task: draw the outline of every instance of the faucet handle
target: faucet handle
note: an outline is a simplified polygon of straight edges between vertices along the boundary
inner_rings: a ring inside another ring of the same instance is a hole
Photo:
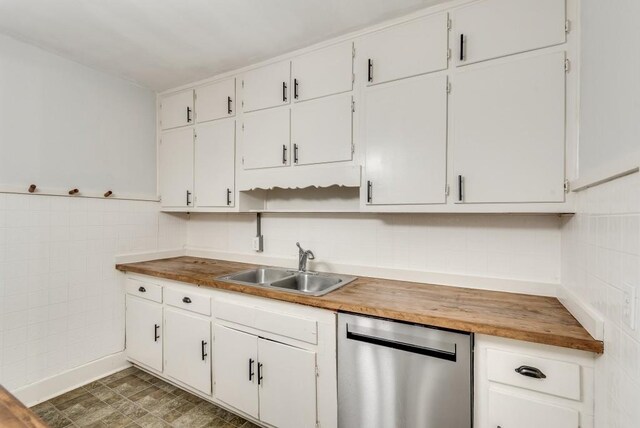
[[[309,260],[314,260],[315,258],[315,257],[314,253],[310,250],[309,250],[307,251],[306,252],[307,256]]]

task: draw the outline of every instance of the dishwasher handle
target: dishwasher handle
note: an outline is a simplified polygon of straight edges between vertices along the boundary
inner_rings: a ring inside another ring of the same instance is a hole
[[[346,338],[348,339],[390,348],[432,357],[449,361],[456,362],[457,358],[456,351],[457,346],[453,344],[454,348],[454,352],[427,347],[409,343],[371,335],[358,332],[349,329],[350,326],[347,323],[346,330]]]

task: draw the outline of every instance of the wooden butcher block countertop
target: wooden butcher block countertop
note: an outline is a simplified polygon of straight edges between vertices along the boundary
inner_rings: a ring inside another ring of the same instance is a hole
[[[7,428],[47,428],[47,425],[40,419],[29,409],[25,406],[4,388],[0,384],[0,427]]]
[[[599,353],[603,353],[603,343],[592,338],[589,334],[556,298],[436,285],[363,277],[334,291],[319,297],[301,295],[264,287],[247,286],[224,282],[216,279],[221,276],[249,269],[256,266],[243,263],[184,256],[143,262],[116,265],[117,270],[189,283],[199,286],[216,288],[333,310],[357,313],[463,331],[490,335]]]

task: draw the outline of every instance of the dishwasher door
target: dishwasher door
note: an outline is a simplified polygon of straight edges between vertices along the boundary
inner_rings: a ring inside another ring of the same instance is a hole
[[[338,319],[338,400],[339,428],[471,428],[472,422],[472,334],[455,332],[411,324],[340,313]]]

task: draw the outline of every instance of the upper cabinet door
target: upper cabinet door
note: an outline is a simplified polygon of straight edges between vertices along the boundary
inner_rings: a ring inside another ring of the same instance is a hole
[[[286,166],[290,164],[290,108],[281,108],[253,113],[244,115],[243,132],[243,161],[244,169],[253,169]]]
[[[366,180],[367,202],[374,205],[395,204],[428,204],[445,202],[447,134],[447,77],[441,76],[421,76],[371,88],[366,91],[364,99],[365,118],[364,133],[366,148]]]
[[[197,121],[199,123],[212,120],[234,116],[236,111],[235,78],[224,80],[225,81],[218,82],[202,87],[196,89],[196,99]]]
[[[258,362],[257,347],[258,337],[216,324],[214,324],[214,333],[215,341],[213,365],[215,384],[215,394],[216,398],[241,411],[258,419],[259,400],[258,395]]]
[[[321,49],[295,58],[292,63],[293,87],[293,101],[302,101],[353,90],[353,42],[347,42]]]
[[[260,398],[260,420],[272,426],[283,428],[316,428],[316,356],[314,352],[300,349],[264,339],[258,339],[258,354],[260,365],[258,374],[259,378]]]
[[[195,158],[195,183],[196,203],[197,207],[233,207],[234,191],[235,151],[235,119],[228,119],[200,125],[196,127]]]
[[[291,95],[290,80],[290,61],[284,61],[252,70],[246,73],[243,78],[243,111],[247,112],[287,104],[290,102]]]
[[[163,130],[189,125],[194,123],[194,90],[187,90],[166,96],[161,99],[160,106],[161,110],[160,114],[161,126]]]
[[[564,201],[565,158],[565,53],[558,52],[499,64],[493,64],[459,73],[452,78],[451,138],[454,172],[457,181],[455,198],[457,202],[480,203],[558,202]]]
[[[192,128],[172,131],[162,134],[159,149],[159,165],[160,185],[161,205],[164,207],[193,207],[194,157],[194,136]]]
[[[446,69],[448,65],[448,16],[445,12],[435,15],[421,18],[385,29],[363,37],[362,42],[363,54],[357,53],[362,69],[363,76],[366,80],[368,85],[373,85],[412,76]]]
[[[352,94],[342,94],[335,96],[329,97],[298,105],[292,110],[293,163],[297,165],[302,165],[352,160]]]
[[[194,388],[208,395],[212,393],[211,372],[211,323],[209,319],[192,316],[179,310],[165,309],[165,316],[165,374]]]
[[[565,0],[484,0],[452,11],[452,19],[454,30],[452,34],[456,62],[458,66],[563,43],[566,41],[566,9]]]

